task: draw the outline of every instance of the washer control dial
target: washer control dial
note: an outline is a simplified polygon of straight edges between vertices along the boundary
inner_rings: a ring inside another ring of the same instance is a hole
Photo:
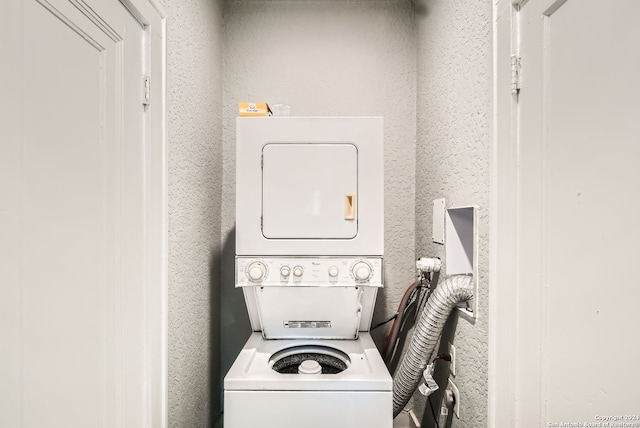
[[[286,277],[287,277],[290,275],[291,271],[290,267],[285,265],[280,268],[280,272],[281,276]]]
[[[250,264],[247,269],[247,275],[249,279],[253,282],[259,282],[265,278],[267,271],[266,266],[261,262],[257,261]]]
[[[339,273],[339,271],[338,267],[334,266],[330,266],[328,269],[328,275],[333,278],[337,277]]]
[[[293,268],[293,272],[294,276],[299,277],[303,276],[304,270],[302,266],[296,266]]]
[[[370,265],[363,261],[361,261],[354,264],[352,268],[352,273],[355,279],[359,281],[365,281],[370,278],[372,273],[372,269]]]

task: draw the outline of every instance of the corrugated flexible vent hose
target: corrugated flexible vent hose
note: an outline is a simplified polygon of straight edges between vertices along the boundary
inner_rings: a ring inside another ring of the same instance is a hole
[[[419,383],[422,375],[438,342],[444,325],[451,311],[459,303],[465,302],[473,297],[472,276],[468,275],[458,275],[448,277],[442,280],[428,300],[417,324],[407,350],[393,378],[393,413],[394,419],[406,405]]]

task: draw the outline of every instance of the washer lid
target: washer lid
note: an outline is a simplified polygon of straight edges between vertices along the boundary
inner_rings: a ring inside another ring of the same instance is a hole
[[[356,206],[358,186],[358,152],[355,145],[348,143],[270,143],[263,146],[262,161],[262,233],[266,239],[352,239],[358,234],[358,228]]]
[[[353,339],[357,338],[364,305],[363,299],[364,287],[318,286],[314,287],[305,286],[275,287],[251,287],[254,291],[258,308],[260,327],[264,337],[269,339],[298,338],[322,338]]]

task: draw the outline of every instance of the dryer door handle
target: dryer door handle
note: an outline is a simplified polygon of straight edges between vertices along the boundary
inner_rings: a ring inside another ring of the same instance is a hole
[[[345,220],[355,220],[356,204],[356,198],[354,194],[348,194],[346,195],[345,196],[345,217],[344,215]]]

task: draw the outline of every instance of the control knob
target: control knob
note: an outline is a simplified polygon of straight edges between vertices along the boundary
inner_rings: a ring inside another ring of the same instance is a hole
[[[361,281],[365,281],[369,279],[372,273],[372,269],[370,265],[366,262],[360,261],[355,264],[352,269],[352,273],[356,280]]]
[[[301,277],[303,274],[304,270],[302,266],[296,266],[293,268],[293,272],[294,276],[299,277]]]
[[[267,272],[266,267],[262,262],[253,262],[248,266],[247,273],[250,280],[254,282],[259,282],[265,277]]]
[[[329,276],[334,278],[338,276],[339,272],[339,269],[335,266],[331,266],[330,268],[329,266],[328,272]]]
[[[283,277],[287,277],[290,275],[291,271],[292,270],[288,267],[290,266],[282,266],[280,269],[280,273]]]

